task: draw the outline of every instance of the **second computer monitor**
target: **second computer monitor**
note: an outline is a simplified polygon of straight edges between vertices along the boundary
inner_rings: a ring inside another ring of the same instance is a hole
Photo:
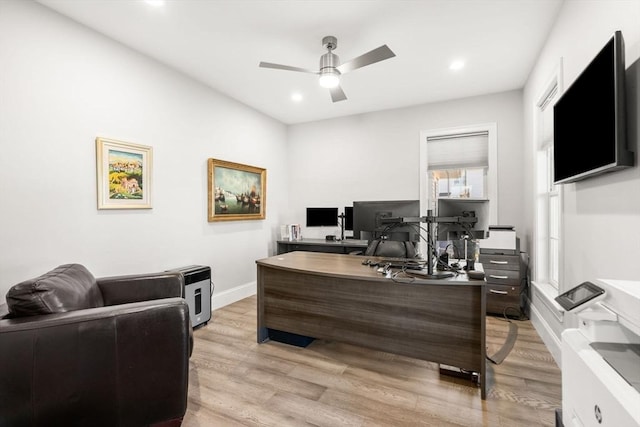
[[[436,216],[441,217],[476,217],[476,222],[472,224],[451,224],[439,223],[437,227],[437,239],[442,241],[459,239],[465,235],[470,235],[475,239],[484,238],[488,229],[489,223],[489,200],[484,199],[442,198],[437,200],[437,209]]]
[[[388,222],[388,218],[418,218],[420,214],[420,204],[419,200],[390,200],[386,201],[353,201],[353,235],[355,239],[369,240],[373,240],[384,236],[390,240],[419,242],[420,238],[420,225],[419,221],[410,223]]]
[[[353,207],[345,207],[344,214],[344,229],[347,230],[352,231],[353,229]]]

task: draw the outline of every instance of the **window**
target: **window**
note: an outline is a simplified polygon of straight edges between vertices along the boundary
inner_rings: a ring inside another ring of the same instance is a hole
[[[420,160],[420,191],[421,213],[425,214],[429,212],[437,213],[437,199],[488,200],[488,224],[498,224],[497,210],[497,128],[495,123],[489,123],[474,126],[421,131]]]
[[[534,272],[534,280],[540,283],[548,283],[558,291],[559,286],[560,268],[561,225],[560,221],[561,215],[561,195],[560,186],[553,185],[553,106],[559,97],[559,74],[553,77],[536,104],[535,123],[536,162],[535,166],[536,182],[536,219],[535,240],[536,244],[535,253],[536,264]]]
[[[475,199],[485,198],[486,193],[487,167],[481,167],[479,168],[441,169],[429,169],[429,178],[434,182],[428,187],[434,190],[430,196],[430,199],[445,198],[477,198]]]
[[[427,136],[427,166],[429,183],[428,188],[432,190],[428,196],[429,200],[435,201],[439,198],[467,198],[482,199],[487,198],[488,144],[488,131]]]

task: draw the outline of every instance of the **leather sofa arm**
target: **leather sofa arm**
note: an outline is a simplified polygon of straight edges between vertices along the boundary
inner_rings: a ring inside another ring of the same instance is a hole
[[[97,284],[101,291],[105,305],[113,305],[143,301],[155,299],[177,297],[184,297],[184,276],[179,272],[165,272],[161,273],[156,273],[105,277],[96,279]]]
[[[66,425],[72,420],[91,426],[148,425],[164,420],[182,417],[186,413],[191,329],[187,303],[180,297],[107,307],[102,307],[56,314],[0,320],[0,397],[0,425]]]
[[[9,315],[9,311],[8,306],[6,303],[2,303],[4,304],[0,304],[0,319],[1,319]]]

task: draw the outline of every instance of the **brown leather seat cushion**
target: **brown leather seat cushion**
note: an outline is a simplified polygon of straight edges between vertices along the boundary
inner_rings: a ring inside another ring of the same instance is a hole
[[[79,264],[64,264],[38,277],[16,284],[8,291],[6,298],[9,311],[9,317],[20,317],[64,312],[104,306],[102,295],[95,278],[85,267]]]

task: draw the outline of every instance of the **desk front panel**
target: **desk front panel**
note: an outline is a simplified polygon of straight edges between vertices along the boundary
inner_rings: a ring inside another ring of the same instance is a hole
[[[309,271],[291,268],[296,263],[289,259],[271,260],[258,264],[258,315],[259,341],[266,339],[266,328],[279,330],[316,338],[329,339],[459,367],[485,374],[485,291],[483,285],[440,281],[433,283],[418,280],[414,283],[397,283],[378,274],[373,268],[361,265],[361,260],[353,262],[348,255],[332,255]],[[302,266],[308,258],[298,258]],[[276,265],[266,265],[272,260]]]

